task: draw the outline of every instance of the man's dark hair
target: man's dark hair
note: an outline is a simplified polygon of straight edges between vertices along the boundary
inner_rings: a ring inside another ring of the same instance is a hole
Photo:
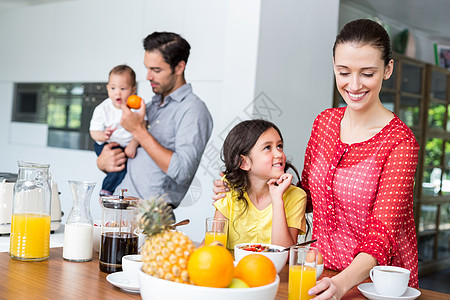
[[[170,64],[172,72],[181,60],[187,63],[190,52],[190,46],[188,42],[178,34],[169,32],[153,32],[144,39],[143,43],[145,51],[153,51],[157,50],[161,53],[166,63]]]

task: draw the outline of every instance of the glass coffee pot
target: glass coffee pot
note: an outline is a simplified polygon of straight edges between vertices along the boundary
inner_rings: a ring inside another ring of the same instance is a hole
[[[136,205],[137,205],[139,198],[126,196],[123,194],[128,190],[121,190],[119,195],[101,197],[103,210],[102,215],[102,226],[100,242],[99,259],[99,267],[101,271],[109,273],[122,271],[122,257],[131,254],[138,254],[138,237],[137,230],[138,226],[136,217],[137,213]]]

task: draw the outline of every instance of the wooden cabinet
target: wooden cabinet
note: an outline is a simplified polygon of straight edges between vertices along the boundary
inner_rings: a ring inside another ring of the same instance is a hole
[[[399,55],[394,55],[394,72],[390,79],[384,82],[380,96],[381,101],[385,107],[392,111],[407,125],[411,128],[420,146],[414,194],[414,211],[418,241],[419,263],[419,270],[420,276],[450,266],[450,71],[406,57]],[[334,107],[345,106],[345,103],[335,89]]]

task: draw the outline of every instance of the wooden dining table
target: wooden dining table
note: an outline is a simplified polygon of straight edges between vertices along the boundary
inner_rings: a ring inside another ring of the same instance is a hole
[[[13,260],[6,252],[0,253],[0,299],[77,299],[81,300],[90,299],[140,299],[140,294],[127,292],[114,286],[105,279],[108,274],[99,270],[98,254],[94,253],[92,261],[86,262],[70,262],[62,259],[62,248],[51,248],[49,259],[39,262],[29,262]],[[281,300],[288,299],[288,267],[286,266],[280,274],[280,283],[276,299]],[[422,295],[417,299],[430,300],[450,299],[450,295],[427,290],[420,289]],[[355,286],[343,299],[366,299]],[[322,276],[334,276],[336,272],[324,269]]]

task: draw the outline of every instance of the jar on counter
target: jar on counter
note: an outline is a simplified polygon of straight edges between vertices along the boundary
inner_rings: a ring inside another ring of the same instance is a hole
[[[41,261],[49,258],[49,251],[51,220],[51,189],[49,173],[49,164],[44,164],[20,161],[18,163],[19,168],[17,181],[14,186],[11,224],[10,247],[10,256],[14,259],[28,261]]]

